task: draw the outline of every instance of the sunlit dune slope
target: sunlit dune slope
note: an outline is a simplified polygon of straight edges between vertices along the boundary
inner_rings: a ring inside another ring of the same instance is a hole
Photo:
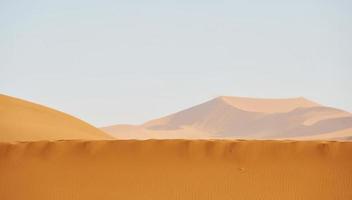
[[[153,140],[141,141],[128,140],[124,141],[89,141],[27,142],[12,144],[0,142],[0,199],[9,200],[21,199],[32,200],[44,199],[57,200],[94,200],[98,199],[111,200],[121,199],[136,200],[146,199],[161,200],[203,200],[207,199],[222,200],[231,200],[235,199],[248,200],[348,200],[352,199],[352,143],[348,142],[280,141],[219,141]]]
[[[327,140],[326,135],[329,134],[331,139],[336,138],[332,133],[352,129],[352,114],[348,112],[333,108],[320,105],[304,98],[276,99],[265,99],[222,96],[201,104],[179,112],[157,119],[149,121],[141,125],[137,126],[117,125],[103,128],[101,129],[119,138],[136,139],[158,138],[165,139],[183,138],[187,139],[194,138],[204,139],[213,138],[229,138],[262,139],[303,138],[313,137],[317,139],[319,135],[324,134]],[[348,134],[352,137],[352,131]]]
[[[111,138],[110,136],[96,128],[74,117],[58,111],[36,104],[15,98],[0,94],[0,141],[24,141],[47,140],[74,139],[107,139]]]

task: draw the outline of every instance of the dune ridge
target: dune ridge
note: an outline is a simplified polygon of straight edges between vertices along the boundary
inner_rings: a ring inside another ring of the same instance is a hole
[[[73,141],[0,143],[0,199],[29,199],[74,200],[83,199],[87,200],[100,199],[135,199],[176,200],[180,199],[191,200],[217,199],[222,200],[244,199],[249,200],[306,200],[316,199],[323,200],[350,200],[352,196],[352,142],[302,141],[268,141],[214,140],[112,140],[110,141]]]
[[[304,98],[305,97],[289,98],[284,99],[264,98],[259,98],[239,97],[225,96],[221,96],[217,98],[220,99],[232,106],[245,111],[255,112],[270,113],[288,112],[300,107],[301,108],[306,108],[311,107],[322,106],[319,104],[314,102]]]
[[[140,125],[115,125],[107,127],[103,127],[102,130],[121,139],[224,139],[228,138],[245,139],[283,139],[285,138],[296,139],[312,138],[319,139],[319,135],[324,135],[324,139],[337,139],[340,131],[352,129],[352,114],[348,112],[338,109],[324,106],[309,100],[302,97],[285,99],[262,99],[242,97],[236,97],[222,96],[196,106],[171,114],[167,116],[152,120]],[[352,131],[348,134],[352,137]],[[331,137],[326,138],[327,134]],[[336,131],[336,137],[333,135]]]
[[[16,98],[1,94],[0,95],[0,141],[6,142],[7,141],[27,141],[46,140],[79,139],[90,139],[94,140],[105,139],[111,139],[112,137],[93,126],[79,119],[62,112],[37,104]]]

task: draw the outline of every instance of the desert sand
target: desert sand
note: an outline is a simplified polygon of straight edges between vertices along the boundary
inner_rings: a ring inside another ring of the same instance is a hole
[[[18,200],[22,199],[31,200],[45,199],[56,200],[94,200],[98,199],[111,200],[121,199],[136,200],[146,199],[161,200],[204,200],[208,199],[225,200],[241,199],[250,200],[316,200],[352,200],[352,142],[278,141],[219,141],[155,140],[137,141],[133,140],[117,141],[76,141],[0,143],[0,199],[9,200]]]
[[[21,141],[51,140],[72,139],[89,139],[93,140],[106,139],[111,139],[111,136],[92,126],[74,117],[59,111],[51,109],[47,107],[12,97],[0,94],[0,141],[4,142]]]
[[[115,125],[101,128],[106,132],[120,139],[298,139],[302,140],[307,139],[314,139],[343,140],[352,137],[352,114],[348,112],[338,109],[321,105],[302,97],[285,99],[266,99],[239,97],[222,96],[199,105],[190,108],[158,119],[152,120],[140,125]]]
[[[1,94],[0,99],[0,200],[35,200],[39,199],[60,200],[93,200],[97,199],[112,200],[119,199],[138,200],[142,199],[165,200],[204,200],[208,199],[225,200],[241,199],[250,200],[309,200],[314,199],[325,200],[352,200],[352,142],[333,141],[245,140],[103,140],[112,138],[96,128],[72,116],[43,106]],[[228,133],[241,133],[233,130],[241,130],[250,137],[287,136],[287,132],[299,140],[326,139],[334,138],[351,139],[350,113],[336,109],[323,106],[302,98],[281,100],[249,100],[241,98],[221,97],[195,107],[137,126],[120,124],[118,136],[144,138],[152,137],[159,138],[174,138],[185,137],[193,139],[208,137],[221,137]]]

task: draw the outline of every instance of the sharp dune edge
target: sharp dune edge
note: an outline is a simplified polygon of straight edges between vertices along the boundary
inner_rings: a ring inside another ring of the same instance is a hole
[[[43,106],[23,100],[0,94],[0,141],[6,142],[17,141],[31,141],[46,140],[79,139],[90,139],[94,140],[105,139],[111,139],[112,137],[98,129],[74,117],[59,111]]]
[[[235,199],[256,200],[310,200],[314,199],[325,200],[352,200],[352,142],[267,140],[114,140],[102,131],[70,115],[37,104],[0,94],[0,200],[35,200],[39,199],[60,200],[93,200],[97,199],[112,200],[119,199],[138,200],[142,199],[165,200],[231,200]],[[251,100],[240,98],[222,97],[160,119],[150,121],[140,126],[119,125],[119,130],[123,129],[123,136],[142,138],[192,138],[219,137],[219,133],[236,130],[237,125],[232,120],[238,120],[243,124],[247,120],[267,118],[263,122],[270,122],[272,116],[283,115],[290,120],[294,119],[305,126],[318,125],[325,128],[328,121],[328,132],[322,131],[318,138],[326,140],[337,138],[351,139],[352,128],[349,123],[350,113],[320,105],[302,98],[281,101],[263,100]],[[293,135],[303,140],[317,139],[316,135],[300,133]]]
[[[197,140],[148,140],[144,141],[128,140],[116,141],[75,141],[0,143],[0,198],[5,200],[22,199],[79,200],[77,199],[92,200],[100,199],[109,200],[123,199],[136,200],[144,199],[163,200],[204,200],[208,199],[225,200],[241,199],[250,200],[311,200],[315,199],[324,200],[352,200],[352,142],[292,141],[229,141],[217,140],[213,141]]]

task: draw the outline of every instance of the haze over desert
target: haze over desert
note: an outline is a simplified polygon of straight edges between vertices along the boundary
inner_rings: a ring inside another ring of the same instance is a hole
[[[157,119],[149,121],[141,125],[116,125],[99,129],[67,114],[40,105],[4,95],[0,95],[1,120],[0,125],[1,134],[0,141],[28,141],[86,139],[90,140],[125,139],[284,139],[307,140],[348,140],[352,138],[352,114],[348,112],[334,108],[324,106],[301,97],[286,99],[268,99],[222,96],[182,111]]]
[[[275,0],[173,1],[121,1],[102,0],[96,1],[74,0],[49,1],[45,0],[20,1],[0,0],[0,200],[352,200],[352,0],[319,1],[313,0],[279,1]]]
[[[297,98],[283,99],[267,99],[238,97],[222,96],[207,102],[173,114],[157,119],[149,121],[141,125],[118,125],[101,128],[106,132],[118,138],[131,139],[220,139],[301,139],[323,139],[338,140],[350,139],[352,135],[351,131],[352,127],[352,114],[348,112],[334,108],[324,106],[301,97]]]

